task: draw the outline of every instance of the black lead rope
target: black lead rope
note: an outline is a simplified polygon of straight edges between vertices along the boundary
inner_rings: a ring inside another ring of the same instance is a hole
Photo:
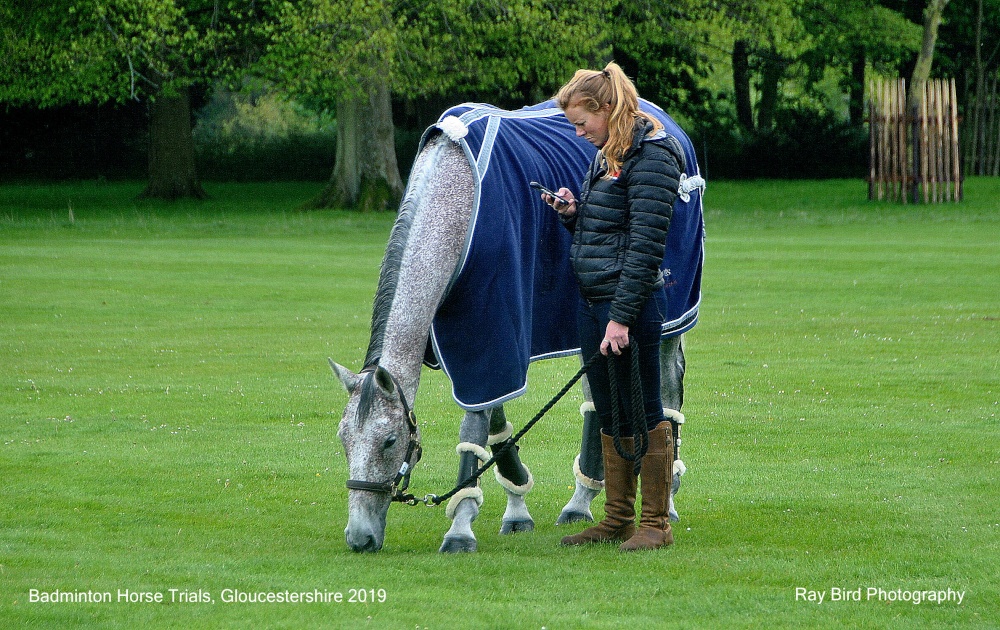
[[[630,360],[630,384],[629,410],[618,389],[618,362],[625,360],[624,356],[612,355],[608,357],[608,368],[610,385],[612,420],[612,436],[615,449],[619,456],[626,460],[634,462],[634,471],[637,476],[640,472],[642,459],[648,451],[648,433],[646,429],[644,402],[641,380],[639,356],[639,350],[631,336],[627,348]],[[621,442],[621,417],[623,413],[630,418],[633,442],[633,452],[627,452]]]
[[[414,413],[407,403],[397,380],[390,373],[389,375],[398,391],[409,424],[410,442],[403,464],[393,479],[381,483],[349,479],[345,485],[349,489],[390,494],[391,501],[414,505],[420,503],[438,505],[454,496],[461,490],[474,484],[497,460],[511,449],[585,374],[602,355],[598,350],[577,372],[551,400],[543,406],[527,424],[514,436],[504,441],[503,446],[496,450],[493,455],[469,477],[443,496],[428,494],[421,499],[407,492],[412,468],[410,461],[414,451],[420,459],[421,445],[416,439],[417,421]],[[632,454],[625,453],[620,440],[619,398],[614,363],[621,358],[609,354],[608,368],[611,386],[614,444],[619,455],[630,461],[635,461],[636,475],[641,465],[641,459],[648,447],[648,437],[643,430],[645,426],[638,356],[638,349],[630,335],[628,348],[631,356],[632,421],[635,450]]]
[[[514,436],[506,440],[501,448],[495,451],[493,455],[468,478],[443,496],[428,495],[423,502],[437,505],[449,499],[461,490],[474,484],[495,462],[501,456],[513,448],[520,439],[584,376],[586,372],[601,355],[599,350],[588,360],[555,396],[539,410],[531,420]]]
[[[635,462],[634,468],[637,475],[641,466],[641,459],[648,450],[648,436],[645,431],[644,409],[639,368],[638,351],[633,338],[629,337],[629,352],[631,356],[631,404],[633,434],[635,449],[633,453],[625,453],[620,440],[619,396],[616,379],[617,373],[613,366],[619,358],[615,355],[609,355],[608,367],[611,386],[614,442],[616,450],[624,459]],[[495,462],[498,458],[507,452],[585,375],[587,371],[602,355],[598,350],[550,401],[538,411],[532,419],[514,436],[506,440],[501,448],[494,452],[492,456],[469,477],[443,496],[428,495],[423,499],[423,503],[438,505],[449,499],[461,490],[474,484]],[[418,500],[409,504],[415,504]]]

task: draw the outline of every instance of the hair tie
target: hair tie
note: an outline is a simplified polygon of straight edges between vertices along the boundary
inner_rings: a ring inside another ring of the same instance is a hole
[[[611,77],[610,72],[606,69],[605,69],[601,71],[603,76],[608,79],[612,78]]]

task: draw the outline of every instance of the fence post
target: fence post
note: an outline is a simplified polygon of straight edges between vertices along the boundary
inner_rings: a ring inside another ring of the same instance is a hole
[[[957,106],[957,91],[956,82],[953,77],[950,81],[950,112],[952,145],[953,165],[952,177],[954,181],[954,186],[955,202],[962,201],[962,167],[961,154],[959,148],[959,136]]]
[[[955,79],[927,81],[920,103],[911,108],[906,106],[906,79],[886,80],[873,79],[869,84],[869,200],[889,199],[905,203],[918,203],[922,196],[924,204],[961,200],[963,191],[961,179],[963,171],[961,159]],[[1000,124],[994,129],[990,132],[1000,140]],[[1000,168],[1000,150],[996,150],[995,158]]]

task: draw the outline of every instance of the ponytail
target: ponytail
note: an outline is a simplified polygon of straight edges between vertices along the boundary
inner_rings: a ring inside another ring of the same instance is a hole
[[[561,88],[556,96],[557,105],[564,110],[574,104],[582,104],[588,112],[596,112],[605,104],[610,104],[611,110],[608,120],[608,140],[600,150],[606,165],[609,175],[620,170],[624,155],[632,145],[636,119],[643,118],[651,121],[654,126],[654,132],[663,128],[659,121],[639,109],[638,93],[634,85],[618,64],[611,62],[601,71],[581,69],[576,72],[570,81]]]

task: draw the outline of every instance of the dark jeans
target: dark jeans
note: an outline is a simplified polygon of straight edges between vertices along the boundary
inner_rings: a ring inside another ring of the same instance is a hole
[[[662,325],[666,311],[666,300],[661,291],[656,293],[644,303],[637,321],[628,329],[633,341],[629,351],[635,351],[638,346],[646,426],[647,432],[664,420],[660,392],[660,374],[659,353]],[[631,421],[629,415],[631,407],[630,402],[631,361],[628,350],[624,350],[620,356],[601,357],[586,371],[596,411],[600,419],[603,431],[607,434],[612,434],[612,403],[607,360],[616,360],[619,396],[624,404],[620,408],[620,436],[632,436]],[[577,320],[583,358],[587,360],[597,352],[604,337],[609,319],[610,302],[590,302],[582,299]]]

